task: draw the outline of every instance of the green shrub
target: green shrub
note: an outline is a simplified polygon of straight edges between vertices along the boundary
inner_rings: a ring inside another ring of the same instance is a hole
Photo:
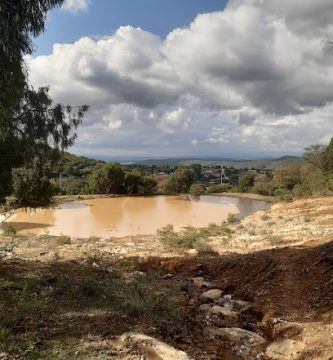
[[[231,187],[231,185],[223,183],[224,184],[218,184],[210,186],[207,190],[207,193],[221,193],[230,191]]]
[[[333,191],[333,178],[332,178],[328,180],[327,184],[327,188],[329,191]]]
[[[199,196],[205,193],[205,189],[203,185],[197,184],[192,184],[189,191],[190,195],[195,196]]]
[[[15,236],[16,234],[16,229],[7,223],[3,223],[1,227],[3,232],[3,235],[6,236]]]
[[[255,174],[253,173],[246,173],[240,177],[238,185],[238,188],[240,192],[249,192],[252,187],[253,187],[255,179]]]
[[[8,330],[4,328],[0,327],[0,344],[6,344],[8,341],[10,334],[9,330]]]
[[[16,197],[18,202],[23,205],[34,205],[45,204],[49,203],[53,194],[54,189],[48,178],[41,173],[37,170],[33,169],[22,168],[12,169],[12,183],[14,196]]]
[[[227,220],[228,223],[232,223],[236,222],[237,219],[236,218],[235,214],[231,213],[228,213]]]
[[[58,245],[70,245],[71,243],[71,238],[67,236],[61,236],[56,239]]]

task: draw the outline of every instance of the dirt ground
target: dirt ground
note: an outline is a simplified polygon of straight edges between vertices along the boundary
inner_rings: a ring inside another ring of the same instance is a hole
[[[276,204],[269,210],[256,213],[238,223],[228,224],[230,235],[210,236],[205,239],[210,248],[202,252],[192,249],[174,249],[162,244],[156,236],[101,240],[96,238],[76,239],[49,237],[1,237],[0,258],[0,359],[180,359],[235,360],[268,359],[333,360],[333,197],[323,197]],[[153,340],[137,340],[131,333],[149,335]],[[164,350],[155,340],[168,344],[171,349]]]

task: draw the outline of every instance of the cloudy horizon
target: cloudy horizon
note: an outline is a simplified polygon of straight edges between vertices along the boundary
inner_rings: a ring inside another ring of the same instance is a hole
[[[314,143],[327,143],[332,136],[333,84],[333,51],[328,43],[333,36],[333,27],[330,22],[333,16],[333,3],[328,0],[320,0],[310,4],[297,0],[291,4],[286,0],[230,0],[221,11],[208,11],[196,15],[191,22],[167,31],[165,36],[146,29],[127,23],[110,32],[101,34],[96,24],[95,34],[77,33],[77,41],[67,42],[65,37],[52,44],[52,52],[25,57],[31,84],[37,87],[49,85],[51,95],[55,101],[71,105],[88,104],[90,109],[79,131],[78,141],[71,151],[85,156],[109,158],[217,157],[251,158],[301,154],[304,148]],[[57,16],[89,19],[99,2],[91,0],[67,0]],[[48,37],[48,27],[56,27],[57,23],[51,16],[44,39]]]

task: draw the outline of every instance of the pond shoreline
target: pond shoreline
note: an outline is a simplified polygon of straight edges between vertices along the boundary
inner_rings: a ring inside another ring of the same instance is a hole
[[[266,201],[250,199],[240,199],[210,195],[204,195],[198,198],[187,195],[172,196],[126,196],[98,195],[63,197],[58,198],[48,207],[16,209],[13,215],[6,223],[11,224],[17,232],[23,235],[28,233],[58,235],[67,235],[73,237],[83,237],[95,236],[103,238],[114,237],[121,237],[131,235],[148,235],[155,234],[157,230],[171,224],[176,231],[186,227],[193,227],[198,228],[229,221],[228,216],[233,213],[235,218],[241,219],[259,210],[268,209],[271,205]],[[78,228],[76,224],[81,224]]]

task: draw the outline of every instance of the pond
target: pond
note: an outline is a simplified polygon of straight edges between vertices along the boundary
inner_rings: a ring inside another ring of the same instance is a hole
[[[182,196],[126,197],[103,198],[62,204],[55,207],[47,208],[32,208],[20,209],[6,221],[17,230],[18,234],[38,234],[65,235],[77,238],[86,238],[92,236],[104,238],[113,237],[120,237],[132,235],[144,235],[153,234],[162,227],[172,223],[176,231],[186,226],[203,227],[213,223],[219,224],[227,219],[229,213],[235,214],[237,218],[242,218],[255,212],[269,207],[268,203],[264,201],[218,196],[204,196],[198,197]]]

